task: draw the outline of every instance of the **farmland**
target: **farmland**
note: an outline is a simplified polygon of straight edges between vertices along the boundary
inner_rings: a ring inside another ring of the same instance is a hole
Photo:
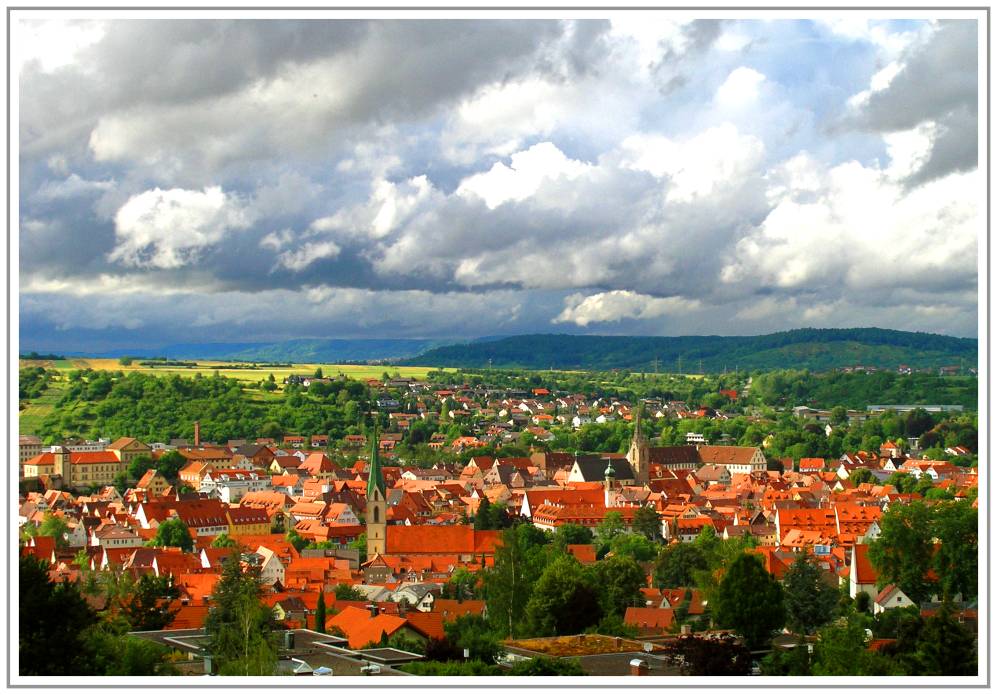
[[[66,373],[73,370],[88,369],[108,371],[143,372],[159,376],[174,374],[190,377],[197,373],[212,375],[217,371],[219,375],[244,382],[257,383],[273,374],[278,383],[291,374],[310,375],[320,368],[326,376],[344,375],[354,379],[380,378],[385,373],[395,376],[424,379],[427,373],[436,368],[416,366],[370,365],[296,364],[291,367],[270,367],[263,365],[253,369],[251,362],[246,364],[246,368],[230,369],[221,368],[234,364],[229,361],[195,361],[196,367],[172,366],[142,366],[137,360],[130,365],[121,365],[118,359],[102,358],[74,358],[69,360],[48,361],[21,360],[20,367],[40,366]]]

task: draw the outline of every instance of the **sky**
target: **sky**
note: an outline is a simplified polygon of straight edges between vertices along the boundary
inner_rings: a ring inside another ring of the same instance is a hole
[[[82,350],[202,342],[256,342],[300,338],[456,338],[543,332],[627,335],[759,334],[794,328],[872,326],[976,337],[979,240],[984,214],[978,156],[978,45],[976,20],[873,20],[854,14],[811,20],[694,20],[660,12],[580,20],[373,20],[123,19],[115,20],[17,19],[12,37],[18,81],[20,344]]]

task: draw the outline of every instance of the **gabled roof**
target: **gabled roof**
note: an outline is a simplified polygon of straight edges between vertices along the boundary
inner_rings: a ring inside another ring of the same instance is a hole
[[[629,461],[624,458],[611,459],[601,456],[577,456],[575,461],[584,481],[591,482],[604,480],[606,471],[611,467],[617,480],[627,480],[636,478]]]
[[[327,620],[327,627],[335,627],[339,629],[346,635],[350,648],[359,649],[371,643],[378,643],[384,635],[390,636],[406,625],[406,620],[395,615],[380,614],[376,617],[372,617],[368,611],[352,606],[347,606],[338,613]]]

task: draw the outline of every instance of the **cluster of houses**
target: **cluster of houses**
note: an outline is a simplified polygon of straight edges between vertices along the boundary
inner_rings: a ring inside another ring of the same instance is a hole
[[[443,586],[458,568],[476,572],[493,564],[500,531],[476,530],[469,522],[485,499],[545,531],[573,523],[594,529],[615,511],[629,531],[639,508],[657,513],[662,544],[690,542],[708,526],[723,538],[752,536],[769,572],[780,578],[800,551],[813,555],[831,583],[847,584],[852,596],[868,591],[878,612],[910,601],[896,586],[880,589],[867,553],[868,543],[877,537],[882,512],[920,496],[895,490],[886,480],[895,472],[908,472],[951,491],[956,498],[971,496],[977,485],[976,471],[941,461],[906,459],[897,444],[888,441],[879,452],[851,452],[837,460],[809,459],[786,462],[783,472],[769,470],[760,448],[700,445],[652,447],[636,414],[633,440],[627,454],[584,454],[535,450],[530,457],[473,457],[465,464],[438,464],[431,468],[383,465],[383,438],[350,466],[336,466],[323,449],[299,448],[266,440],[229,446],[197,445],[174,448],[185,460],[177,481],[169,481],[153,468],[122,494],[108,483],[139,454],[155,459],[168,449],[123,437],[95,451],[74,451],[62,446],[39,452],[22,463],[24,477],[39,481],[40,490],[23,494],[19,502],[20,527],[41,526],[51,514],[62,518],[67,529],[62,540],[29,533],[21,551],[49,561],[53,577],[77,580],[93,570],[172,576],[180,591],[173,629],[202,627],[223,560],[236,551],[244,562],[258,567],[276,616],[291,628],[308,628],[321,592],[333,614],[328,625],[342,632],[352,649],[398,634],[422,641],[443,635],[443,624],[461,614],[485,612],[483,601],[443,599]],[[691,600],[684,587],[655,587],[649,567],[643,605],[630,608],[624,620],[646,636],[674,631],[680,603],[690,617],[706,610],[694,591]],[[193,537],[194,550],[148,546],[160,525],[170,519],[180,519]],[[502,405],[531,418],[548,412],[530,398]],[[575,545],[567,549],[583,563],[597,562],[594,545]],[[349,584],[364,598],[360,601],[335,600],[335,587]],[[623,418],[625,405],[589,406]],[[872,480],[855,485],[852,473],[868,469]],[[238,543],[238,548],[214,546],[222,533]],[[288,539],[291,531],[309,544],[299,549]],[[71,491],[97,487],[96,493],[74,495]],[[575,418],[582,404],[571,403]],[[366,534],[366,548],[357,543]]]

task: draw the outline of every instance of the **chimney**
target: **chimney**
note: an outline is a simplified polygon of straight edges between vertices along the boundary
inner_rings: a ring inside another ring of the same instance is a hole
[[[199,421],[194,421],[194,441],[193,443],[195,448],[200,447],[200,432]]]
[[[614,637],[613,642],[615,648],[621,648],[622,646],[623,641],[621,637]]]
[[[366,606],[369,610],[372,618],[376,618],[379,613],[378,608],[376,604],[372,602]]]
[[[691,633],[691,626],[688,624],[683,624],[681,627],[681,635],[690,635]]]
[[[641,659],[632,659],[630,662],[630,675],[635,676],[645,676],[649,675],[649,667],[647,662]]]

